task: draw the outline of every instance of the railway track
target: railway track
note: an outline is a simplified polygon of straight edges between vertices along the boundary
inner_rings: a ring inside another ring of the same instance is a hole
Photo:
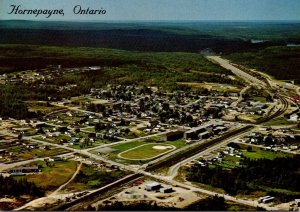
[[[283,97],[279,95],[278,96],[278,97],[282,103],[282,107],[274,113],[257,121],[256,123],[258,124],[262,124],[262,123],[270,121],[272,119],[276,118],[285,113],[285,112],[288,108],[289,104],[287,100]]]

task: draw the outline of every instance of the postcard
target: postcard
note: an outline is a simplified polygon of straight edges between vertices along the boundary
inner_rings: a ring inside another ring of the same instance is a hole
[[[41,0],[0,0],[0,210],[5,211],[164,211],[251,211],[300,210],[300,202],[300,0]]]

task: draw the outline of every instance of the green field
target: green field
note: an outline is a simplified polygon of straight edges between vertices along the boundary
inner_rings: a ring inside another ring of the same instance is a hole
[[[172,147],[171,145],[162,144],[158,144],[152,143],[153,144],[148,144],[142,145],[137,147],[121,153],[120,155],[118,156],[126,159],[135,160],[145,160],[150,159],[162,154],[173,150],[175,148],[171,149],[171,148],[160,150],[152,148],[155,146],[159,146]]]

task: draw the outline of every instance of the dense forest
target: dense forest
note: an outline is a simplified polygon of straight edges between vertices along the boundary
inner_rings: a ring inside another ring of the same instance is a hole
[[[49,22],[27,21],[0,21],[0,43],[15,44],[31,44],[36,45],[90,47],[111,48],[137,51],[176,52],[198,52],[207,48],[213,49],[217,53],[221,52],[229,53],[263,48],[274,45],[284,45],[288,42],[299,42],[299,23],[287,22],[288,23],[244,22],[181,22],[177,23],[173,22],[156,22],[148,23],[144,22],[134,23],[109,23],[89,22],[85,23],[79,22],[57,22],[53,21]],[[262,40],[265,42],[252,42],[252,39]]]
[[[300,47],[298,46],[282,47],[278,46],[276,47],[271,47],[257,51],[238,53],[231,54],[226,57],[232,61],[250,68],[254,68],[258,70],[258,71],[262,71],[273,76],[278,79],[285,80],[295,80],[296,83],[300,83]]]
[[[0,177],[0,198],[5,196],[6,195],[17,197],[21,196],[22,195],[28,195],[36,197],[40,197],[44,195],[43,191],[37,187],[34,183],[30,182],[29,182],[24,178],[17,180],[12,177],[3,177],[1,174]]]
[[[91,66],[95,65],[103,67],[113,67],[111,68],[133,66],[138,67],[141,69],[147,69],[151,68],[158,71],[176,71],[187,72],[192,70],[200,72],[211,73],[229,74],[231,72],[205,59],[201,54],[191,53],[175,52],[171,53],[167,52],[143,52],[127,51],[114,49],[92,48],[83,47],[79,48],[71,47],[44,46],[32,45],[18,45],[0,44],[0,66],[3,73],[11,71],[20,71],[30,69],[40,69],[45,68],[49,65],[62,65],[63,68],[72,68],[86,66]]]
[[[9,85],[5,86],[0,86],[0,117],[10,117],[18,119],[22,119],[28,117],[29,117],[30,114],[26,105],[22,100],[23,100],[23,93],[24,91],[20,88],[21,87],[16,85],[12,86],[13,85]]]
[[[239,167],[229,170],[225,170],[218,166],[215,168],[211,168],[207,166],[204,167],[198,164],[193,165],[193,167],[188,170],[187,179],[191,181],[203,183],[222,188],[231,195],[235,195],[239,193],[249,194],[251,191],[260,190],[267,191],[270,195],[274,195],[283,201],[289,201],[299,196],[300,188],[300,172],[299,174],[300,166],[300,156],[298,156],[283,158],[276,158],[272,160],[263,159],[257,160],[244,159],[243,163],[243,167]]]

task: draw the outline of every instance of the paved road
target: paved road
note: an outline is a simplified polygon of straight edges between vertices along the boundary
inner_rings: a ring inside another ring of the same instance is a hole
[[[252,86],[247,86],[241,90],[239,96],[238,100],[234,102],[232,102],[231,107],[235,107],[239,104],[238,103],[242,102],[243,98],[243,94]]]
[[[243,71],[237,68],[231,64],[229,60],[224,59],[219,56],[207,56],[208,59],[216,62],[221,66],[226,69],[230,70],[231,71],[236,75],[242,78],[251,84],[252,83],[257,84],[263,87],[267,87],[266,86],[265,82],[262,81]]]

